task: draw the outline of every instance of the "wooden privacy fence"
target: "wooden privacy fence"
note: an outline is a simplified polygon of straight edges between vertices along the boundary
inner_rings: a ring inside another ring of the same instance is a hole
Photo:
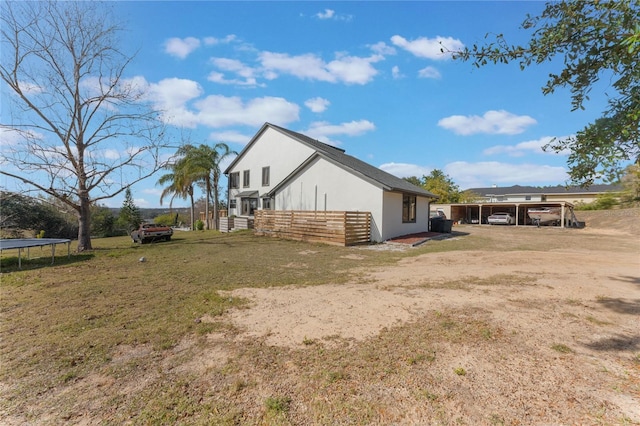
[[[371,212],[325,211],[295,211],[255,210],[254,232],[258,235],[266,235],[288,239],[312,242],[319,242],[344,246],[369,243],[371,235]]]

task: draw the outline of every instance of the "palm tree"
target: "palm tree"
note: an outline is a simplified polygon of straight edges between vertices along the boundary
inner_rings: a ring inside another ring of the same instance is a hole
[[[207,145],[202,144],[198,147],[189,149],[186,157],[185,157],[190,164],[190,169],[195,180],[204,186],[205,196],[206,200],[205,205],[205,218],[206,229],[210,229],[209,211],[212,189],[212,170],[215,166],[216,150]]]
[[[189,169],[194,181],[202,183],[204,187],[206,196],[206,203],[205,212],[207,229],[210,229],[209,212],[210,199],[213,198],[214,214],[213,220],[215,229],[218,229],[219,217],[219,180],[222,172],[220,166],[222,162],[229,156],[237,153],[233,151],[224,143],[217,143],[213,147],[203,144],[196,148],[189,145],[185,151],[185,159],[189,164]]]
[[[177,196],[185,199],[188,195],[191,199],[192,225],[194,222],[193,183],[202,183],[204,187],[206,198],[205,208],[206,228],[210,229],[209,213],[210,199],[214,198],[214,223],[217,230],[219,219],[219,180],[222,172],[220,165],[227,157],[237,153],[233,151],[224,143],[218,143],[212,147],[204,144],[197,147],[190,144],[186,144],[180,147],[175,155],[179,158],[169,168],[172,172],[161,177],[157,184],[165,185],[169,182],[169,186],[163,191],[160,201],[162,205],[162,197],[172,193],[172,199]]]
[[[212,169],[212,186],[214,202],[214,222],[217,230],[219,225],[219,181],[222,171],[220,167],[221,163],[229,156],[239,154],[235,151],[231,150],[227,144],[221,142],[214,145],[214,150],[215,154],[213,164],[214,162],[214,167]]]
[[[171,209],[173,201],[176,197],[184,199],[190,198],[191,212],[191,227],[193,231],[195,225],[193,189],[194,179],[188,168],[189,165],[184,156],[166,167],[170,172],[160,177],[157,183],[159,185],[168,185],[163,191],[160,197],[160,205],[162,205],[163,199],[171,193],[170,208]]]

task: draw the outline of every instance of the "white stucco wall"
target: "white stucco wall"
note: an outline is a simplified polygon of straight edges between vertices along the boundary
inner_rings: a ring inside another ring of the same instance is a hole
[[[365,211],[372,212],[372,240],[381,241],[382,202],[382,189],[321,158],[317,158],[301,173],[296,177],[292,179],[276,193],[275,210]]]
[[[242,156],[230,171],[229,175],[234,172],[239,172],[239,188],[230,190],[229,198],[233,198],[236,194],[246,191],[258,191],[260,196],[268,192],[308,158],[313,154],[314,150],[303,144],[294,140],[274,129],[269,127]],[[270,167],[270,186],[262,186],[262,167]],[[243,187],[243,174],[244,170],[250,170],[250,187]],[[238,204],[237,210],[228,212],[230,215],[237,214],[241,210]]]
[[[542,201],[542,194],[531,194],[529,195],[530,199],[528,200],[526,199],[527,195],[511,195],[505,196],[504,202],[537,202]]]
[[[276,195],[275,210],[320,210],[343,211],[369,211],[372,215],[371,237],[373,241],[381,242],[393,237],[418,232],[426,232],[428,228],[429,207],[427,198],[417,197],[417,218],[416,223],[402,223],[402,194],[385,191],[381,188],[322,158],[318,158],[314,161],[296,177],[290,180],[285,187],[281,188]]]
[[[398,236],[428,231],[429,211],[429,202],[427,198],[423,197],[417,197],[416,216],[416,223],[402,223],[402,208],[403,194],[395,192],[385,192],[384,197],[384,204],[383,213],[384,221],[382,226],[383,230],[383,240]]]

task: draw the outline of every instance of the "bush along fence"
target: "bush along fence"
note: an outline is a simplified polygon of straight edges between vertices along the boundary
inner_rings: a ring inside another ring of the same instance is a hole
[[[293,211],[259,210],[255,211],[254,230],[257,235],[265,235],[288,239],[312,242],[317,242],[345,246],[370,243],[371,234],[371,212],[329,211]]]

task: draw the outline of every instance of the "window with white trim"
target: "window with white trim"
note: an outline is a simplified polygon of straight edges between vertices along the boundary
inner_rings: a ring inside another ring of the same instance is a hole
[[[415,195],[403,194],[402,215],[402,223],[416,223],[416,210],[417,198]]]

